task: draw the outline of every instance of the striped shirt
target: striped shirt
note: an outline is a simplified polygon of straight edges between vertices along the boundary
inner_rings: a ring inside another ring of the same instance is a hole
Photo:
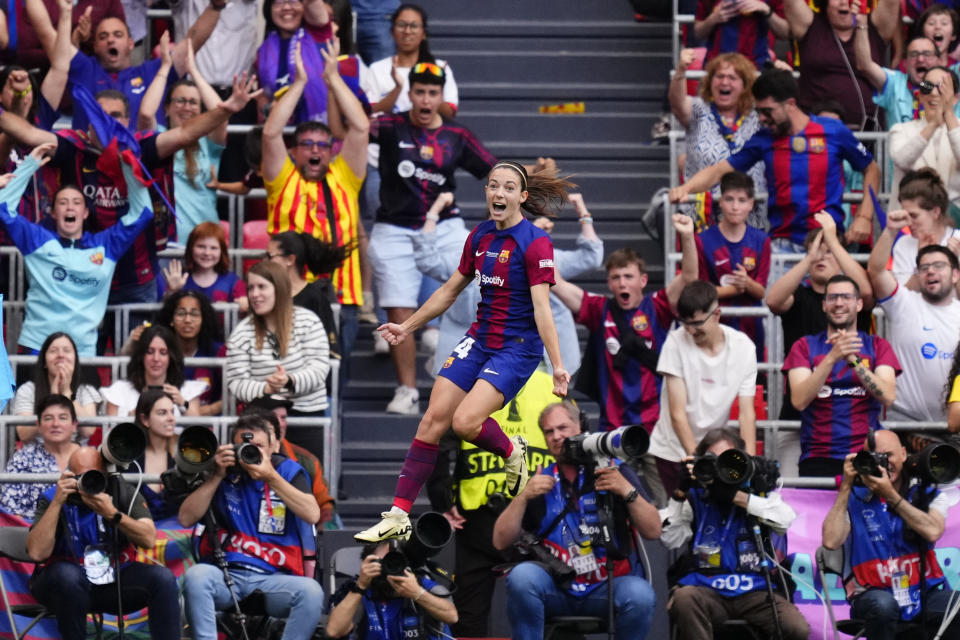
[[[293,384],[293,391],[285,389],[278,393],[292,401],[294,410],[304,412],[317,412],[325,410],[328,404],[325,380],[329,370],[329,353],[328,340],[322,322],[313,312],[299,307],[294,307],[294,323],[285,358],[275,358],[270,334],[265,337],[262,349],[257,350],[255,331],[251,315],[239,323],[230,336],[227,346],[227,357],[226,378],[229,391],[241,402],[249,402],[266,394],[266,378],[277,371],[277,365],[282,365]]]
[[[268,214],[267,233],[272,235],[291,230],[309,234],[326,242],[332,242],[323,192],[319,182],[304,180],[288,156],[279,174],[273,181],[265,181]],[[332,196],[336,226],[336,244],[341,245],[352,243],[356,245],[358,236],[357,227],[359,218],[358,195],[363,180],[356,176],[342,157],[338,154],[330,164],[326,177]],[[335,270],[331,278],[341,304],[363,305],[359,253],[355,247],[339,269]]]

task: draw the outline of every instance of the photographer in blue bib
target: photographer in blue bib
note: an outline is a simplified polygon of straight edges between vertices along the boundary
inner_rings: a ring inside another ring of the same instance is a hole
[[[458,622],[458,612],[451,598],[451,584],[444,571],[428,560],[449,543],[453,531],[445,516],[435,512],[427,512],[418,519],[409,538],[402,542],[395,540],[364,545],[361,553],[363,560],[359,574],[356,579],[343,585],[332,597],[334,604],[325,628],[325,638],[353,638],[361,640],[436,640],[452,637],[449,625]]]
[[[136,562],[136,547],[153,549],[157,531],[143,496],[124,480],[108,481],[104,460],[98,450],[91,447],[81,447],[74,452],[57,485],[45,491],[38,500],[35,519],[27,538],[27,551],[38,567],[30,581],[31,594],[55,614],[62,640],[85,640],[88,612],[118,612],[121,606],[126,612],[148,606],[150,636],[155,640],[180,640],[180,611],[176,579],[167,567]]]
[[[182,434],[177,445],[177,469],[182,472],[198,470],[183,461],[204,461],[208,469],[185,479],[185,486],[191,491],[182,503],[179,513],[180,524],[189,528],[203,520],[207,528],[200,547],[200,562],[189,569],[184,578],[185,610],[194,640],[214,640],[217,636],[215,611],[225,610],[255,591],[262,592],[267,616],[287,618],[282,640],[309,640],[322,616],[324,596],[321,586],[311,577],[310,557],[316,552],[312,526],[320,520],[321,510],[310,490],[308,477],[302,467],[291,459],[271,454],[277,441],[272,426],[263,415],[250,414],[240,417],[231,431],[231,442],[218,446],[201,438],[213,436],[204,428]]]
[[[578,408],[569,401],[546,406],[538,420],[549,450],[557,461],[531,477],[526,487],[499,516],[494,527],[493,544],[500,551],[512,546],[531,559],[515,566],[507,576],[507,612],[515,640],[543,639],[545,619],[563,615],[601,616],[608,619],[619,639],[643,639],[652,624],[656,597],[651,585],[642,575],[635,544],[635,531],[646,539],[657,539],[662,531],[657,510],[641,493],[644,489],[633,470],[616,458],[637,458],[647,451],[648,435],[642,426],[635,425],[597,434],[581,434]]]
[[[939,626],[956,595],[947,585],[933,546],[944,533],[947,513],[953,501],[935,485],[953,482],[960,471],[960,452],[951,444],[936,444],[908,457],[898,435],[890,430],[880,430],[869,434],[866,449],[845,458],[842,479],[836,499],[823,524],[823,546],[830,550],[843,547],[845,557],[843,578],[852,617],[864,620],[866,640],[894,640],[898,621],[915,621],[931,631]],[[954,619],[947,629],[939,628],[943,638],[960,638],[960,620]]]
[[[668,571],[668,581],[674,586],[667,604],[667,610],[679,640],[713,640],[714,630],[730,618],[743,619],[764,637],[785,640],[805,640],[810,632],[809,625],[797,608],[785,596],[792,591],[781,579],[781,574],[770,569],[768,557],[775,556],[778,563],[786,554],[786,530],[797,515],[774,490],[779,474],[778,463],[746,454],[744,441],[734,429],[716,428],[707,432],[687,462],[690,473],[683,500],[672,499],[663,511],[663,543],[669,549],[687,549]]]

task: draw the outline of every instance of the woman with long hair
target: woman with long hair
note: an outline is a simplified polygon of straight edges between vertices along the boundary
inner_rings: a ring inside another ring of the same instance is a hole
[[[173,189],[176,202],[176,226],[178,242],[183,243],[195,226],[202,222],[218,223],[216,191],[207,186],[217,175],[221,157],[227,141],[227,121],[222,125],[190,146],[176,152],[173,157],[174,177]],[[204,79],[197,68],[192,47],[188,47],[186,64],[190,79],[180,79],[167,90],[167,78],[173,63],[169,35],[166,31],[160,41],[161,66],[141,101],[138,122],[138,129],[152,131],[158,129],[156,117],[162,102],[169,129],[180,127],[207,110],[216,108],[221,102],[219,95]]]
[[[23,384],[18,388],[14,397],[12,411],[16,415],[37,415],[36,404],[51,394],[58,394],[69,398],[74,404],[76,415],[80,417],[96,416],[99,403],[103,400],[96,388],[83,382],[76,346],[72,338],[66,332],[56,332],[49,335],[42,344],[34,372],[34,379]],[[37,426],[17,426],[17,433],[20,440],[26,442],[34,438],[37,432]],[[96,427],[82,427],[79,434],[85,438],[92,434]]]
[[[444,99],[439,109],[440,114],[447,118],[453,118],[458,108],[458,90],[452,70],[445,60],[435,58],[430,49],[428,37],[428,18],[425,10],[417,4],[405,3],[400,5],[391,17],[392,34],[396,47],[396,55],[379,60],[369,66],[378,94],[368,96],[374,113],[408,111],[412,106],[408,95],[410,87],[408,79],[411,69],[419,62],[432,63],[444,69],[446,76],[443,92]]]
[[[225,356],[224,340],[221,328],[212,305],[205,295],[197,291],[182,289],[166,298],[162,307],[156,317],[156,324],[170,327],[173,331],[184,358],[212,358]],[[222,409],[222,372],[221,367],[184,366],[184,377],[189,380],[195,380],[208,383],[209,387],[200,397],[200,415],[219,415]]]
[[[184,255],[184,265],[174,258],[163,272],[163,277],[158,280],[161,298],[181,290],[197,291],[203,294],[212,302],[236,302],[242,311],[246,311],[248,306],[244,281],[230,269],[230,262],[225,233],[221,225],[214,222],[201,222],[190,232]]]
[[[328,275],[338,268],[353,248],[346,246],[339,246],[324,242],[308,234],[288,231],[273,236],[268,243],[267,258],[284,267],[290,280],[293,297],[293,304],[307,309],[315,313],[322,321],[327,333],[330,352],[339,356],[339,343],[334,316],[331,305],[337,298]],[[318,277],[312,282],[308,282],[306,278],[308,271]]]
[[[101,388],[101,394],[107,403],[107,415],[128,416],[133,414],[142,393],[149,389],[160,389],[170,395],[174,402],[174,409],[177,415],[200,415],[200,395],[209,387],[206,382],[185,379],[183,357],[177,340],[170,328],[157,324],[145,328],[134,345],[127,371],[127,379],[114,381],[110,386]]]
[[[554,281],[553,247],[549,235],[524,218],[524,210],[533,216],[552,215],[567,198],[568,181],[557,177],[553,169],[528,175],[522,164],[500,160],[490,171],[485,189],[489,218],[474,229],[464,246],[458,270],[403,324],[386,323],[378,329],[388,342],[395,345],[409,338],[411,333],[445,311],[470,282],[477,278],[482,292],[475,323],[445,361],[434,384],[427,409],[422,418],[399,477],[392,508],[382,514],[382,521],[355,536],[358,541],[373,542],[409,535],[411,528],[408,512],[435,465],[440,438],[452,427],[459,437],[505,460],[506,481],[502,491],[511,498],[522,492],[527,480],[526,442],[520,435],[509,439],[490,415],[515,396],[541,362],[544,346],[553,367],[554,393],[564,397],[570,377],[563,366],[556,329],[550,309],[549,290]]]
[[[325,329],[316,314],[293,304],[290,280],[284,267],[268,259],[254,265],[247,273],[247,287],[250,304],[250,314],[238,324],[228,339],[226,377],[228,389],[239,401],[245,403],[264,396],[278,396],[292,401],[291,416],[323,415],[328,407],[326,379],[329,368],[329,345]],[[322,445],[322,434],[305,434],[305,430],[292,429],[288,437],[294,442],[316,453]]]
[[[139,397],[134,416],[134,422],[144,430],[147,443],[143,456],[137,461],[143,473],[150,474],[159,474],[174,466],[177,440],[176,430],[176,417],[173,398],[163,390],[154,388],[144,391]],[[141,492],[146,499],[153,520],[158,521],[176,516],[180,505],[170,502],[162,484],[144,484],[141,488]]]

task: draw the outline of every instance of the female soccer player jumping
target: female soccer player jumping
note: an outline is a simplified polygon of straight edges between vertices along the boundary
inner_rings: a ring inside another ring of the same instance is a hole
[[[544,345],[554,369],[554,395],[565,396],[570,376],[562,365],[557,334],[549,304],[549,288],[554,282],[553,246],[548,235],[523,217],[523,210],[534,216],[553,214],[566,197],[566,188],[573,186],[550,170],[529,175],[521,164],[502,160],[491,169],[485,189],[489,218],[475,228],[466,241],[458,270],[403,324],[386,323],[377,329],[390,344],[399,344],[420,327],[444,312],[473,278],[478,280],[482,291],[476,321],[443,364],[432,390],[429,405],[421,421],[401,472],[391,510],[383,513],[381,522],[357,534],[354,538],[365,543],[407,537],[412,532],[408,512],[435,465],[439,441],[451,425],[458,436],[505,459],[505,493],[512,498],[520,493],[528,480],[526,441],[520,436],[509,439],[490,415],[514,397],[540,363]]]

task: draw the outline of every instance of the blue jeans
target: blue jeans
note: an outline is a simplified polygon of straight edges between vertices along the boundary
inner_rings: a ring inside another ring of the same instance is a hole
[[[374,62],[394,55],[396,50],[391,31],[391,10],[380,13],[357,15],[356,39],[357,49],[363,60],[368,66]],[[390,8],[394,3],[384,2],[384,9]]]
[[[341,354],[340,377],[340,392],[342,396],[345,385],[349,378],[349,368],[350,356],[355,343],[359,325],[358,314],[359,316],[359,305],[342,304],[340,312],[340,350]]]
[[[605,583],[585,596],[574,596],[558,588],[549,574],[537,564],[525,562],[513,568],[507,578],[507,612],[513,631],[512,640],[534,640],[543,638],[545,618],[563,615],[575,615],[607,617],[607,587]],[[637,576],[629,575],[614,578],[615,633],[617,638],[642,640],[647,634],[652,622],[656,601],[655,593],[647,581]]]
[[[272,617],[287,618],[282,640],[310,640],[322,616],[325,595],[321,587],[315,580],[301,576],[293,576],[279,573],[266,575],[247,570],[230,568],[230,573],[233,579],[237,598],[241,600],[255,590],[263,591],[266,611]],[[201,563],[190,568],[185,575],[183,586],[187,618],[195,640],[216,640],[217,632],[214,611],[232,608],[233,602],[222,572],[217,566]]]
[[[84,568],[80,565],[68,562],[55,562],[38,573],[30,582],[31,592],[37,600],[55,613],[59,632],[64,640],[86,640],[86,619],[89,612],[117,613],[116,584],[94,585],[87,580]],[[120,570],[124,611],[135,611],[145,606],[149,607],[149,623],[150,635],[153,640],[180,640],[180,612],[177,581],[171,571],[164,567],[133,562]]]
[[[865,636],[867,640],[894,640],[896,633],[896,625],[900,618],[900,609],[891,593],[882,589],[870,589],[851,600],[850,617],[865,620]],[[942,618],[951,594],[950,589],[935,589],[927,592],[925,604],[928,631],[935,631]],[[954,619],[944,634],[944,638],[960,638],[960,615]],[[913,620],[920,622],[919,616]]]

